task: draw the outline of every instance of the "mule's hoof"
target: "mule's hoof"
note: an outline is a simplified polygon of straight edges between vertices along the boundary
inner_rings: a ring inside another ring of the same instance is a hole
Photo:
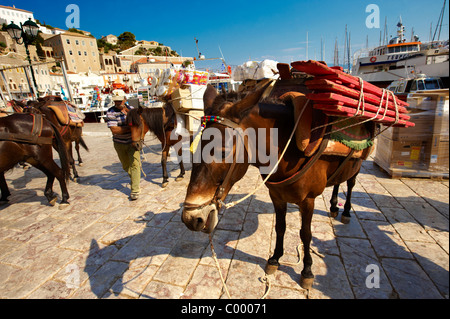
[[[49,201],[49,203],[51,206],[55,206],[57,199],[57,197],[54,197],[53,199]]]
[[[82,162],[78,164],[81,168],[84,164]]]
[[[60,203],[59,208],[59,210],[62,210],[68,207],[69,205],[70,207],[70,203]]]
[[[73,180],[73,182],[78,183],[79,181],[79,177],[74,177]]]
[[[269,260],[266,265],[265,269],[265,273],[268,275],[272,275],[273,274],[278,270],[279,264],[277,261],[273,261]]]
[[[163,182],[161,186],[163,187],[161,188],[166,188],[168,186],[169,182]]]
[[[337,217],[339,213],[339,209],[338,208],[336,209],[330,208],[330,215],[332,218],[336,218]]]
[[[178,177],[177,176],[175,180],[176,182],[180,181],[184,179],[184,176],[179,176]]]
[[[301,276],[300,281],[300,285],[303,289],[307,289],[307,290],[311,289],[312,286],[314,281],[314,277],[312,278],[304,278],[306,277]]]
[[[342,215],[341,218],[341,222],[344,224],[349,224],[351,220],[351,217],[349,217]]]

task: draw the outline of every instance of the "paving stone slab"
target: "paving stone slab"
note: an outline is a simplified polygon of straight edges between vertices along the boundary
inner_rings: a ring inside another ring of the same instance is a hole
[[[442,299],[441,295],[433,283],[427,275],[417,263],[416,261],[412,260],[385,258],[382,261],[382,265],[400,299]]]

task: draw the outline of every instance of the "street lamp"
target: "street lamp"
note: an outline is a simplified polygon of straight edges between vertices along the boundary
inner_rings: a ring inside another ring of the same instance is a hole
[[[36,38],[39,30],[39,26],[29,18],[24,24],[20,23],[20,27],[12,22],[6,28],[7,31],[11,38],[16,41],[17,44],[24,44],[26,51],[28,61],[30,66],[33,82],[37,92],[35,92],[36,97],[40,97],[37,89],[37,85],[34,72],[28,47]]]

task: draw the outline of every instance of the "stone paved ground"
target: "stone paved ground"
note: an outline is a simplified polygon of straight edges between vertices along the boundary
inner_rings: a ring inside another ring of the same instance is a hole
[[[179,208],[184,199],[190,171],[182,182],[174,182],[178,167],[171,164],[171,182],[167,188],[161,189],[160,145],[147,135],[143,168],[147,176],[142,181],[142,196],[138,201],[130,202],[128,180],[117,159],[105,124],[86,124],[85,139],[91,150],[81,152],[86,164],[79,168],[80,182],[69,184],[71,206],[63,210],[48,205],[43,194],[45,179],[43,173],[33,168],[25,171],[18,167],[6,175],[12,194],[9,205],[0,206],[0,298],[226,298],[211,254],[207,234],[190,232],[182,223]],[[272,284],[268,298],[326,299],[331,298],[357,299],[374,298],[449,298],[449,182],[423,179],[391,179],[368,160],[358,178],[353,197],[353,216],[350,224],[345,225],[329,216],[329,203],[331,188],[316,200],[316,210],[313,220],[313,246],[317,254],[313,254],[315,279],[313,288],[308,292],[298,285],[302,265],[296,265],[300,217],[295,205],[289,206],[283,264],[270,280]],[[264,293],[263,268],[274,247],[274,213],[267,191],[264,187],[252,197],[222,214],[213,238],[220,265],[232,298],[259,298]],[[233,189],[227,200],[241,198],[261,182],[256,169],[251,168],[246,175]],[[338,202],[343,205],[346,196],[342,191]],[[54,190],[60,194],[59,184],[55,183]]]

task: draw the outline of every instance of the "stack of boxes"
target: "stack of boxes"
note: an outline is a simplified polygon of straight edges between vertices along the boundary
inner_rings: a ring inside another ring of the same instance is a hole
[[[204,115],[203,96],[206,89],[206,85],[199,85],[191,84],[189,85],[185,85],[181,87],[174,90],[171,95],[171,99],[172,105],[174,109],[178,116],[182,116],[185,124],[185,128],[191,133],[195,133],[201,125],[200,118]]]
[[[441,90],[426,91],[410,94],[408,98],[411,122],[415,123],[415,127],[404,128],[400,127],[392,127],[384,131],[377,139],[377,148],[374,160],[377,164],[394,177],[429,177],[448,178],[449,174],[449,89]]]

